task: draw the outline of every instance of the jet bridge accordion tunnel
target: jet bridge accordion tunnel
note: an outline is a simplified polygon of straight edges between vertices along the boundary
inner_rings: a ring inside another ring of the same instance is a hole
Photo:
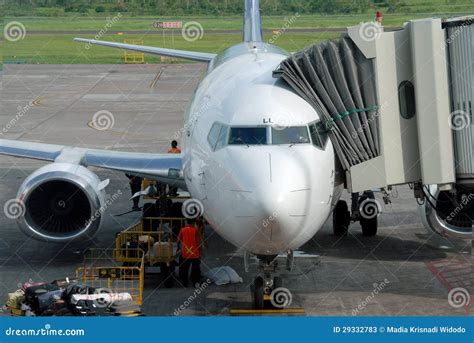
[[[274,76],[283,79],[297,93],[315,108],[330,137],[344,173],[347,189],[353,193],[373,189],[390,190],[393,185],[410,184],[420,206],[423,220],[426,226],[441,235],[471,239],[474,208],[473,108],[474,88],[474,16],[447,20],[435,19],[412,20],[396,30],[386,31],[377,23],[366,23],[349,28],[339,39],[312,45],[284,60],[274,72]]]

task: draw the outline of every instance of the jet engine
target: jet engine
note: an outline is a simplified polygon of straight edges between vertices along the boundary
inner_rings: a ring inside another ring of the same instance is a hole
[[[453,191],[441,191],[437,185],[431,185],[424,188],[426,189],[424,203],[420,207],[422,220],[425,226],[441,236],[448,237],[454,237],[468,239],[472,239],[472,234],[474,207],[474,191],[462,188],[458,184]]]
[[[24,181],[19,190],[17,198],[21,207],[21,215],[16,218],[21,230],[28,235],[40,240],[61,242],[68,241],[82,236],[92,237],[99,228],[102,221],[102,209],[105,203],[105,188],[110,180],[101,182],[97,176],[85,167],[69,163],[53,163],[37,170]]]

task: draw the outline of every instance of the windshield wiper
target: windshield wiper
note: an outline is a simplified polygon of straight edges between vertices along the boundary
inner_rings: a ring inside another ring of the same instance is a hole
[[[236,141],[240,142],[245,145],[247,145],[248,149],[250,147],[248,143],[244,142],[241,138],[237,138]]]

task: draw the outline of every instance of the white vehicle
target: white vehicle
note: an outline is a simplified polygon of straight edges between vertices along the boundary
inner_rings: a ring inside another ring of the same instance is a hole
[[[54,162],[39,169],[26,179],[19,191],[18,198],[26,208],[25,215],[18,219],[21,230],[37,239],[60,242],[70,240],[86,234],[90,236],[100,227],[101,213],[97,211],[104,203],[107,180],[101,182],[87,167],[97,167],[129,173],[175,185],[188,190],[198,207],[202,207],[204,217],[221,236],[236,246],[259,258],[263,274],[255,280],[255,299],[257,307],[263,306],[263,295],[281,284],[281,277],[271,277],[276,268],[274,262],[277,255],[287,253],[291,259],[292,251],[300,247],[318,232],[336,205],[343,188],[332,143],[321,129],[318,115],[312,107],[281,80],[272,77],[272,72],[289,54],[280,48],[263,42],[258,0],[246,0],[245,5],[244,42],[229,48],[219,55],[157,48],[83,39],[75,39],[80,42],[200,61],[209,63],[208,73],[199,85],[185,116],[186,132],[183,136],[183,152],[177,155],[121,152],[80,148],[6,140],[0,140],[0,154]],[[347,209],[342,209],[341,220],[346,220]],[[95,221],[87,220],[95,215]]]

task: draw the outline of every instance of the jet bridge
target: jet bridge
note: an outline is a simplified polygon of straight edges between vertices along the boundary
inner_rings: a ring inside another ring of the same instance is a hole
[[[474,128],[472,119],[474,91],[474,16],[448,20],[426,19],[409,21],[396,31],[385,32],[380,24],[373,22],[350,27],[338,40],[314,44],[284,60],[273,74],[287,82],[293,89],[316,109],[330,137],[345,174],[347,190],[355,192],[379,188],[389,190],[394,185],[411,184],[423,209],[423,217],[427,225],[441,235],[453,235],[464,238],[471,238],[474,207]]]

